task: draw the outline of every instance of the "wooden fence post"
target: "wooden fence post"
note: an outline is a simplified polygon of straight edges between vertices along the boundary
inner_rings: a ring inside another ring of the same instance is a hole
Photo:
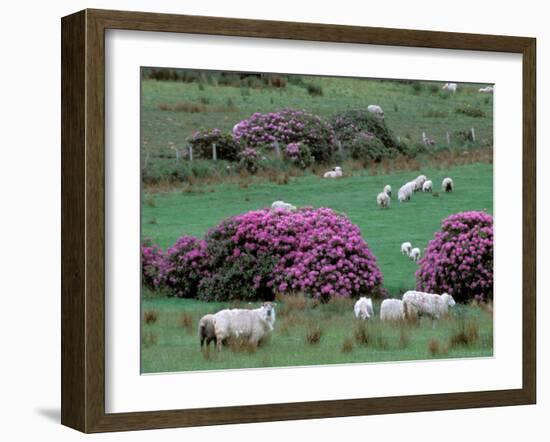
[[[217,150],[216,143],[213,143],[212,146],[212,157],[213,161],[217,161]]]
[[[476,140],[475,131],[473,127],[471,128],[472,140],[474,143]]]
[[[192,162],[193,160],[193,149],[192,145],[188,145],[189,160]]]
[[[277,157],[280,158],[281,158],[281,152],[279,142],[276,140],[274,144],[275,149]]]

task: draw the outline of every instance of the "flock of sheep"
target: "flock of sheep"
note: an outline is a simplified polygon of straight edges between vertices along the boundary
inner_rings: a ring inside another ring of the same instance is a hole
[[[219,352],[223,345],[233,338],[242,342],[256,347],[270,337],[275,327],[276,316],[274,303],[266,302],[261,307],[254,309],[224,309],[214,314],[207,314],[200,319],[198,329],[200,348],[208,348],[213,341]],[[454,306],[455,302],[452,296],[446,293],[441,295],[411,290],[405,293],[401,299],[385,299],[380,305],[380,320],[385,321],[400,321],[424,316],[432,319],[433,328],[435,326],[435,321],[447,315],[450,307]],[[362,297],[354,304],[354,314],[357,320],[373,319],[375,315],[372,300],[366,297]]]
[[[427,179],[425,175],[419,175],[417,178],[404,184],[398,191],[397,198],[399,202],[409,201],[414,193],[419,191],[426,192],[432,192],[433,188],[433,182]],[[377,196],[377,204],[383,208],[389,208],[391,203],[391,193],[392,189],[390,185],[386,185],[383,190]],[[451,177],[445,177],[442,182],[442,190],[446,192],[452,192],[454,189],[454,183]]]

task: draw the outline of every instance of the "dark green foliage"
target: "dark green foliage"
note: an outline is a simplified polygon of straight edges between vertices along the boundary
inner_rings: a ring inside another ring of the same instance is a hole
[[[307,84],[307,91],[309,95],[314,96],[322,96],[323,94],[323,89],[321,86],[314,84],[311,83]]]
[[[386,148],[380,140],[372,136],[371,137],[364,135],[360,135],[350,144],[350,154],[353,159],[360,160],[365,165],[373,161],[378,162],[382,159],[393,156],[396,153]]]
[[[460,113],[471,117],[478,118],[485,116],[484,112],[479,108],[466,103],[458,106],[455,110],[456,113]]]
[[[196,132],[187,142],[193,147],[194,156],[206,159],[212,159],[213,155],[213,144],[216,144],[217,159],[231,161],[238,161],[241,148],[238,143],[234,141],[233,137],[227,133],[222,133],[217,129],[211,130],[204,130]]]

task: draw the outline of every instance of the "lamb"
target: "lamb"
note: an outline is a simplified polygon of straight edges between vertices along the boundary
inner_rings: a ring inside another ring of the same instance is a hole
[[[243,339],[253,346],[257,346],[266,338],[270,335],[274,328],[275,318],[274,308],[272,303],[264,303],[259,309],[225,309],[215,314],[215,332],[218,350],[220,350],[223,343],[229,339],[234,338]]]
[[[406,256],[410,256],[412,245],[410,242],[403,242],[401,246],[401,253]]]
[[[377,195],[377,204],[382,208],[388,208],[390,207],[390,203],[391,201],[389,196],[384,192],[382,192]]]
[[[381,303],[380,312],[380,319],[383,321],[401,321],[405,319],[405,314],[403,302],[402,300],[394,299],[386,299]]]
[[[427,177],[424,175],[420,175],[413,181],[414,183],[414,187],[415,191],[419,191],[422,190],[423,186],[423,184],[427,181]]]
[[[414,186],[415,185],[410,182],[401,187],[398,192],[398,201],[400,202],[409,201],[411,197],[414,192]]]
[[[283,201],[276,201],[272,203],[271,209],[275,211],[278,210],[287,212],[291,212],[296,211],[296,207],[294,205],[287,203]]]
[[[454,189],[454,184],[453,180],[449,177],[447,177],[443,179],[442,184],[442,190],[446,192],[452,192]]]
[[[458,85],[455,83],[446,83],[442,88],[443,90],[447,90],[454,93],[456,92]]]
[[[379,116],[383,119],[384,117],[384,112],[380,106],[378,105],[368,105],[367,110],[368,112],[373,113]]]
[[[209,349],[210,342],[214,341],[214,345],[216,346],[217,342],[215,331],[215,316],[211,314],[207,314],[200,319],[198,329],[201,350],[205,344]]]
[[[427,293],[412,290],[405,293],[402,298],[404,307],[405,316],[408,318],[414,318],[418,316],[428,316],[433,320],[437,320],[447,315],[450,307],[453,307],[456,303],[451,295],[444,293],[442,295]]]
[[[485,86],[487,87],[481,88],[480,87],[479,92],[482,93],[493,93],[494,91],[494,87],[490,86]]]
[[[422,186],[422,191],[425,192],[432,192],[432,188],[433,184],[431,180],[426,180]]]
[[[355,317],[362,320],[364,319],[368,319],[374,316],[373,304],[371,299],[366,297],[362,297],[354,304],[354,309]]]
[[[325,178],[337,178],[342,177],[343,173],[341,167],[337,166],[331,171],[326,172],[323,176]]]
[[[416,262],[420,259],[421,253],[419,248],[413,248],[411,251],[409,256],[412,261]]]
[[[386,185],[384,188],[384,193],[386,193],[391,199],[391,193],[392,189],[390,185]]]

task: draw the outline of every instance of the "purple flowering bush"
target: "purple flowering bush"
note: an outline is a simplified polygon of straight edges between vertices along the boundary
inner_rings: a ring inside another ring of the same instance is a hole
[[[163,250],[155,244],[152,243],[150,239],[145,239],[141,247],[141,257],[142,279],[142,283],[146,286],[153,289],[158,288],[162,285],[162,275],[161,271],[163,264]]]
[[[277,112],[264,113],[255,113],[248,118],[237,123],[233,129],[233,138],[242,145],[260,149],[273,149],[276,143],[282,146],[292,143],[303,143],[309,147],[316,162],[326,162],[330,160],[335,149],[335,136],[331,125],[323,120],[318,116],[302,111],[291,109],[283,109]]]
[[[196,297],[200,281],[209,275],[208,260],[206,249],[206,242],[190,236],[183,236],[176,241],[174,245],[167,249],[161,267],[162,284],[166,288],[169,295],[184,298]]]
[[[239,167],[247,170],[249,173],[254,174],[259,170],[263,157],[256,149],[246,147],[239,155]]]
[[[368,246],[362,238],[358,227],[351,223],[348,218],[327,208],[315,209],[301,209],[295,212],[272,211],[267,209],[253,211],[225,220],[207,234],[206,240],[212,273],[201,282],[199,289],[199,297],[206,300],[257,299],[271,299],[277,293],[303,292],[323,300],[333,297],[353,297],[363,294],[377,292],[382,282],[382,275]]]
[[[301,142],[296,143],[289,143],[286,147],[284,151],[285,157],[298,167],[302,169],[305,169],[312,165],[314,161],[310,148],[305,144]]]
[[[429,243],[424,256],[419,262],[419,268],[416,273],[417,289],[423,291],[439,293],[447,292],[453,296],[457,302],[464,302],[474,299],[483,299],[487,300],[493,297],[493,217],[485,212],[471,211],[454,214],[448,217],[442,222],[442,228]]]
[[[192,136],[188,139],[188,143],[192,146],[194,155],[201,158],[208,159],[212,159],[213,155],[212,145],[216,144],[217,159],[231,161],[238,161],[241,149],[240,145],[234,140],[231,134],[222,133],[218,128],[211,129],[195,131]]]

